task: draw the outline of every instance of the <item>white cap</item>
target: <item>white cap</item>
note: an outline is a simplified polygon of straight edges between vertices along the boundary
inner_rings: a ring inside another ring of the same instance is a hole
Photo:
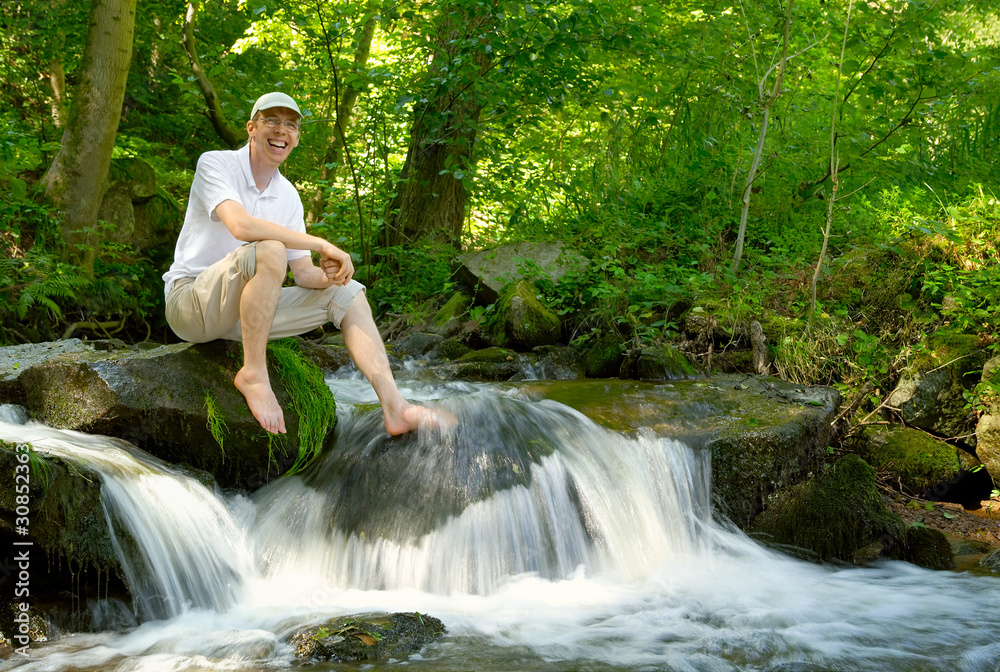
[[[303,116],[296,103],[289,95],[279,92],[271,92],[261,96],[253,106],[250,118],[252,120],[256,117],[257,113],[271,108],[280,107],[291,109],[301,117]]]

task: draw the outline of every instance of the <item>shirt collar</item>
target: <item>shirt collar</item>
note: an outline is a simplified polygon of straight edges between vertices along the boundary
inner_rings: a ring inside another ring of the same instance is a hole
[[[250,164],[250,143],[248,142],[237,150],[239,161],[248,189],[256,190],[257,189]],[[272,193],[272,188],[280,174],[277,168],[268,185],[263,192],[259,192],[261,197],[271,197]]]

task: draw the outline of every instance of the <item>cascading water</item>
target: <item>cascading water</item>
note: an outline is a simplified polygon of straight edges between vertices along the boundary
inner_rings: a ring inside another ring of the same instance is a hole
[[[997,670],[1000,660],[995,634],[1000,624],[1000,583],[990,577],[927,571],[898,561],[866,569],[810,564],[768,550],[711,517],[709,455],[643,430],[633,437],[602,429],[574,411],[555,402],[528,402],[490,388],[453,386],[437,401],[460,419],[454,431],[385,438],[377,411],[341,417],[335,443],[303,474],[278,480],[251,496],[223,496],[123,442],[43,427],[8,412],[0,415],[0,440],[31,442],[36,450],[87,465],[101,474],[107,516],[135,538],[135,552],[120,548],[141,625],[124,631],[74,635],[33,650],[29,659],[10,658],[0,669],[49,670],[262,670],[295,665],[286,637],[291,631],[341,615],[372,611],[421,611],[441,618],[449,628],[447,638],[411,660],[381,665],[432,670],[910,670]],[[349,409],[355,389],[350,381],[332,381],[341,409]]]

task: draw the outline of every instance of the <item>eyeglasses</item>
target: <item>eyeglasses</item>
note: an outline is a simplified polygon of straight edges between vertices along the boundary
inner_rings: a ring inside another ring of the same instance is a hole
[[[276,129],[283,124],[285,128],[291,132],[296,133],[300,131],[300,127],[297,123],[288,121],[283,121],[277,118],[259,118],[269,129]]]

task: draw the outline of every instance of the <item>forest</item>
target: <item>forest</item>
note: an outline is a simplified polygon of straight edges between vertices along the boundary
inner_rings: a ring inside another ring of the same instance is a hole
[[[592,262],[557,284],[538,282],[539,296],[562,317],[564,342],[581,345],[610,333],[627,345],[670,343],[682,338],[677,305],[733,325],[755,319],[766,325],[777,374],[795,382],[834,385],[846,393],[865,389],[874,408],[929,335],[946,331],[979,336],[983,348],[996,349],[999,303],[1000,1],[684,0],[636,4],[617,0],[210,0],[8,0],[0,12],[0,345],[78,337],[165,341],[174,339],[163,319],[162,275],[174,249],[170,236],[138,235],[140,221],[179,222],[199,154],[242,145],[253,100],[269,90],[288,92],[304,110],[301,143],[281,170],[300,190],[310,231],[351,252],[379,319],[419,324],[452,295],[455,254],[516,241],[563,241]],[[148,186],[131,230],[112,218],[116,174],[140,171]],[[996,393],[987,380],[968,402]]]

